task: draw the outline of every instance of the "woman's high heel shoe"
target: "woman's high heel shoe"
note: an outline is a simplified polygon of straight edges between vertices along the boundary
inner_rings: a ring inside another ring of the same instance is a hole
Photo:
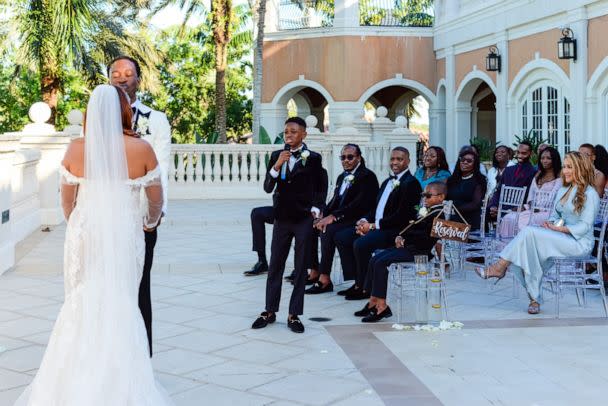
[[[475,272],[483,279],[496,278],[495,284],[505,277],[509,263],[502,259],[497,262],[491,265],[486,268],[482,267],[475,267]]]

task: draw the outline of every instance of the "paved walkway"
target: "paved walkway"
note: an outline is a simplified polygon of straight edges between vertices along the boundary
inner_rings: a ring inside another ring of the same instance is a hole
[[[285,325],[286,312],[282,311],[276,324],[260,331],[248,327],[263,307],[265,278],[244,278],[241,273],[255,261],[250,242],[249,210],[268,201],[171,201],[170,216],[160,229],[153,276],[155,354],[154,365],[158,377],[179,405],[441,405],[567,405],[582,401],[590,405],[605,405],[604,389],[608,383],[608,343],[604,338],[608,332],[608,323],[603,319],[598,294],[590,294],[588,308],[577,307],[573,294],[565,294],[561,320],[554,319],[552,297],[548,299],[541,316],[531,317],[525,313],[527,302],[522,291],[514,298],[511,278],[507,278],[494,288],[469,273],[464,280],[460,275],[448,281],[451,319],[464,322],[465,329],[434,333],[392,330],[391,323],[364,326],[352,315],[364,302],[347,302],[333,293],[306,298],[304,321],[307,332],[303,335],[292,334]],[[0,277],[0,406],[10,405],[35,374],[63,298],[62,271],[63,225],[46,232],[36,232],[19,245],[15,269]],[[291,286],[285,286],[281,309],[286,308]],[[326,317],[332,320],[318,323],[308,318]]]

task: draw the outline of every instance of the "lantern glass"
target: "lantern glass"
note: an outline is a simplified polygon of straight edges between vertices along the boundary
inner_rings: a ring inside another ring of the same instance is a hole
[[[500,56],[492,52],[486,58],[486,70],[489,71],[499,71],[500,69]]]

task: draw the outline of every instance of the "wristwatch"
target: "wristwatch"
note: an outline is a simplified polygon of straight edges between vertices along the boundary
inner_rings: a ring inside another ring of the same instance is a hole
[[[371,223],[370,226],[370,230],[375,230],[376,228],[376,227],[375,223]]]

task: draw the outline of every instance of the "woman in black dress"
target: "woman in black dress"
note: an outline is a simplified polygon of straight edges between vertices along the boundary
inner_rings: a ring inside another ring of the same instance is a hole
[[[447,200],[451,200],[455,206],[465,219],[471,226],[473,230],[479,229],[480,225],[481,209],[487,186],[486,179],[480,172],[480,160],[478,155],[471,149],[467,149],[460,152],[458,161],[453,174],[448,178],[447,185],[448,189]]]

